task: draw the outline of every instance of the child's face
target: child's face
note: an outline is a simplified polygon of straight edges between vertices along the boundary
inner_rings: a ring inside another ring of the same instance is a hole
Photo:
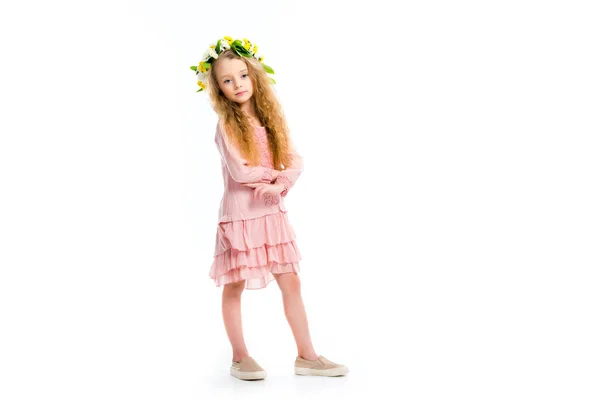
[[[219,59],[215,66],[215,72],[220,89],[229,100],[242,104],[249,100],[253,93],[253,88],[246,64],[242,61],[238,59],[234,59],[222,58],[224,59]]]

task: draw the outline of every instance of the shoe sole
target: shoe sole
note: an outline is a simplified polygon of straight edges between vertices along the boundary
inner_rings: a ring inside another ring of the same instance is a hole
[[[266,371],[245,372],[237,370],[233,368],[230,368],[230,374],[235,377],[242,380],[259,380],[264,379],[268,376],[267,375]]]
[[[341,376],[346,375],[349,371],[347,367],[343,367],[328,369],[323,369],[323,370],[308,368],[299,367],[295,367],[295,375],[314,376],[330,376],[328,377]]]

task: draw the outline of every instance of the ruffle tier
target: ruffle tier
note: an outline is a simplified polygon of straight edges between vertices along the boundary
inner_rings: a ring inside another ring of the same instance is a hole
[[[296,235],[288,220],[286,212],[280,212],[246,220],[236,220],[219,224],[217,229],[214,259],[209,275],[215,282],[217,286],[244,280],[246,289],[258,289],[266,287],[274,278],[273,274],[293,272],[299,272],[299,262],[302,258],[295,242]]]

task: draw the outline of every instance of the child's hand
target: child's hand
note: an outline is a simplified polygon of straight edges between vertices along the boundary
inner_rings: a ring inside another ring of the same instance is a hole
[[[253,195],[261,197],[268,194],[273,195],[279,195],[285,188],[283,184],[277,183],[246,183],[242,185],[255,189]]]

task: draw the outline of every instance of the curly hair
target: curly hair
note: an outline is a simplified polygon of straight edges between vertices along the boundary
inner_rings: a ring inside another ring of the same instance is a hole
[[[210,70],[207,81],[207,88],[212,107],[224,123],[226,134],[231,141],[237,145],[241,154],[245,157],[249,164],[255,166],[259,164],[260,155],[258,147],[254,139],[254,130],[238,103],[230,100],[225,96],[219,87],[215,71],[215,66],[222,58],[233,59],[240,59],[247,65],[248,71],[253,87],[253,95],[249,101],[252,101],[259,121],[265,127],[269,144],[273,157],[273,163],[276,169],[281,170],[291,165],[289,132],[282,108],[272,88],[268,77],[261,64],[252,57],[241,57],[230,49],[221,52]]]

